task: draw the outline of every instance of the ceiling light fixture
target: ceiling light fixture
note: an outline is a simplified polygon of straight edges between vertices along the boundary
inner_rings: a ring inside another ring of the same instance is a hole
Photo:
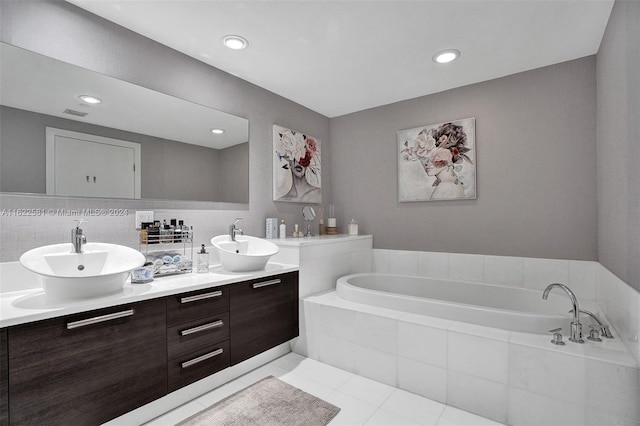
[[[78,97],[80,98],[80,99],[89,104],[98,104],[102,102],[102,100],[96,97],[89,95],[82,95]]]
[[[211,129],[211,132],[215,134],[221,134],[225,132],[225,130],[224,129],[220,129],[214,128],[216,129]]]
[[[240,50],[246,48],[248,44],[247,40],[240,36],[234,35],[228,35],[223,38],[223,42],[225,46],[231,49],[236,50]]]
[[[459,50],[453,49],[447,49],[438,52],[432,57],[433,61],[442,64],[451,62],[457,59],[461,54]]]

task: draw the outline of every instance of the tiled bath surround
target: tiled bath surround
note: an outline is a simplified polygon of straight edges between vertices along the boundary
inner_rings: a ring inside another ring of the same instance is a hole
[[[328,364],[509,424],[622,424],[637,425],[640,420],[640,374],[637,361],[624,346],[637,356],[637,312],[638,294],[594,261],[590,262],[382,250],[373,250],[372,271],[384,273],[394,273],[497,283],[541,290],[552,282],[563,282],[573,289],[586,306],[602,305],[606,319],[613,321],[615,340],[581,345],[569,343],[562,348],[549,344],[550,336],[513,332],[395,311],[344,301],[332,291],[307,297],[303,302],[305,319],[300,324],[305,328],[306,341],[298,341],[293,349]]]
[[[549,284],[555,282],[566,284],[586,306],[592,306],[594,301],[597,308],[595,313],[602,316],[612,324],[618,333],[617,338],[623,341],[636,360],[640,365],[640,293],[622,281],[597,262],[567,260],[457,254],[375,249],[373,253],[372,272],[412,275],[513,286],[542,291]]]

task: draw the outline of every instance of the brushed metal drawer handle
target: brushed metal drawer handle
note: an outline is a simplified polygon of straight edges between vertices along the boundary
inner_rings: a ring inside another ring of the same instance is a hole
[[[179,333],[183,336],[195,333],[209,329],[220,327],[222,327],[224,324],[222,320],[218,320],[213,322],[205,324],[195,327],[189,329],[183,330]]]
[[[124,311],[108,314],[78,321],[67,323],[67,329],[73,329],[94,324],[111,320],[125,317],[134,315],[134,309],[130,309]]]
[[[275,280],[271,280],[258,283],[254,283],[253,286],[254,289],[272,285],[280,284],[282,280],[278,279],[273,279]]]
[[[181,365],[182,368],[186,368],[195,364],[199,363],[208,359],[214,357],[223,353],[223,349],[219,347],[219,349],[192,359],[188,361],[183,362]]]
[[[180,299],[180,303],[187,303],[196,301],[211,298],[220,297],[224,294],[223,293],[222,291],[215,291],[213,292],[200,294],[192,296],[186,297],[184,297]]]

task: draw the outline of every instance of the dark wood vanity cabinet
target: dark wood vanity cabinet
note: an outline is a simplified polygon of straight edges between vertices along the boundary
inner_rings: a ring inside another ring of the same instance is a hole
[[[290,340],[298,335],[298,271],[273,276],[67,316],[23,324],[0,329],[0,386],[1,397],[0,426],[7,424],[68,425],[100,424],[126,413],[180,388]]]
[[[9,373],[9,408],[11,424],[77,425],[102,423],[167,394],[167,379],[166,312],[164,299],[158,299],[9,327],[8,332],[9,348],[8,353]]]
[[[230,364],[234,365],[280,344],[288,341],[298,336],[299,332],[298,313],[298,271],[275,276],[262,278],[234,284],[231,288],[230,303],[230,331],[231,355]]]
[[[0,329],[0,426],[5,426],[9,424],[8,399],[8,352],[7,329],[5,328]]]

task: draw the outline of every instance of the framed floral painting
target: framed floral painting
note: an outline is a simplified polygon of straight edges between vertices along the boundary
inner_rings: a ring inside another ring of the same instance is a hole
[[[398,165],[398,193],[400,202],[476,199],[476,159],[475,118],[467,118],[454,121],[429,125],[403,130],[397,132]]]
[[[278,201],[308,203],[322,203],[321,178],[321,141],[313,136],[279,126],[273,124],[273,150],[274,154],[273,165],[273,200]]]

